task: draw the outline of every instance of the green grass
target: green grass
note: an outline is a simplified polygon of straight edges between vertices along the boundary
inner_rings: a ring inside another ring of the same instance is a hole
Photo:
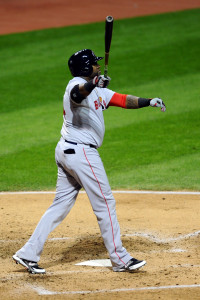
[[[118,108],[110,108],[104,113],[106,126],[106,132],[103,145],[99,150],[112,188],[171,190],[200,190],[200,98],[200,62],[199,57],[200,41],[199,37],[200,27],[199,19],[200,9],[180,12],[115,21],[109,64],[109,74],[112,79],[110,88],[118,92],[131,94],[144,97],[151,97],[158,96],[164,99],[167,109],[166,113],[161,113],[159,109],[151,108],[145,108],[138,110],[125,110]],[[62,124],[62,99],[66,85],[70,77],[67,65],[68,57],[77,50],[84,48],[92,48],[98,56],[104,54],[104,22],[79,26],[52,29],[0,36],[0,55],[1,61],[0,84],[0,105],[1,109],[0,128],[0,137],[1,141],[0,156],[1,172],[0,190],[41,190],[55,189],[57,172],[54,160],[54,151],[56,144],[60,137],[60,131]]]

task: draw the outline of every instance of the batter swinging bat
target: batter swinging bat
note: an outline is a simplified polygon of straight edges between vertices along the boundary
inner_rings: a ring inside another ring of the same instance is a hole
[[[108,63],[110,47],[111,43],[113,27],[113,18],[112,16],[108,16],[106,17],[105,26],[105,63],[104,72],[104,76],[107,77],[108,71]]]

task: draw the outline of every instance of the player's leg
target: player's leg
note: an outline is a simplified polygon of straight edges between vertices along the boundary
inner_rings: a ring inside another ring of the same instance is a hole
[[[116,204],[105,172],[103,164],[97,150],[93,149],[88,146],[84,147],[79,146],[79,153],[81,157],[81,164],[75,168],[81,181],[82,185],[86,191],[91,203],[93,210],[96,215],[97,219],[101,232],[105,245],[108,251],[113,265],[113,269],[116,270],[122,267],[128,263],[132,257],[126,250],[123,246],[121,241],[120,234],[120,229],[117,217],[115,208]]]
[[[52,204],[43,215],[34,232],[28,241],[16,254],[19,257],[31,261],[38,262],[44,246],[44,244],[50,232],[54,230],[62,221],[67,215],[73,206],[77,197],[79,191],[81,187],[80,186],[73,177],[68,174],[60,167],[58,167],[58,176],[56,190],[56,194],[54,200]]]

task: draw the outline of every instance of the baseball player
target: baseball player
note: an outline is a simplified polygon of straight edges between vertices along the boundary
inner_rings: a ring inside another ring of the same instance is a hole
[[[105,246],[109,254],[113,271],[121,272],[124,271],[132,271],[140,268],[146,264],[146,261],[133,258],[123,246],[120,236],[120,229],[116,214],[115,202],[102,161],[97,150],[102,145],[105,129],[104,124],[103,111],[111,106],[115,106],[130,109],[136,109],[148,106],[156,107],[160,107],[163,112],[167,109],[160,98],[147,99],[129,95],[117,93],[107,88],[110,78],[105,78],[101,73],[100,66],[97,62],[104,57],[97,57],[91,49],[84,49],[77,52],[70,57],[68,64],[70,70],[73,77],[69,82],[65,91],[63,103],[64,107],[63,120],[63,125],[61,131],[61,137],[57,145],[55,152],[55,158],[58,169],[58,173],[55,200],[42,217],[31,237],[25,245],[13,255],[13,259],[18,263],[22,265],[31,273],[41,274],[45,273],[45,269],[39,267],[38,264],[45,242],[50,232],[54,230],[68,214],[73,206],[80,190],[83,187],[87,193],[98,222]]]

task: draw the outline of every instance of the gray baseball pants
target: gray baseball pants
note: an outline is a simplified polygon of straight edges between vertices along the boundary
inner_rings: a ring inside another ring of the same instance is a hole
[[[130,255],[122,245],[120,234],[120,229],[116,214],[116,205],[101,159],[97,150],[87,145],[80,144],[74,145],[66,142],[61,138],[57,145],[55,153],[55,157],[58,168],[58,174],[55,199],[52,204],[43,215],[34,232],[28,241],[16,254],[21,258],[37,262],[39,261],[45,242],[50,232],[52,232],[62,221],[70,211],[74,204],[80,189],[84,188],[88,196],[97,219],[105,245],[109,253],[113,268],[114,271],[123,266],[132,258]]]

